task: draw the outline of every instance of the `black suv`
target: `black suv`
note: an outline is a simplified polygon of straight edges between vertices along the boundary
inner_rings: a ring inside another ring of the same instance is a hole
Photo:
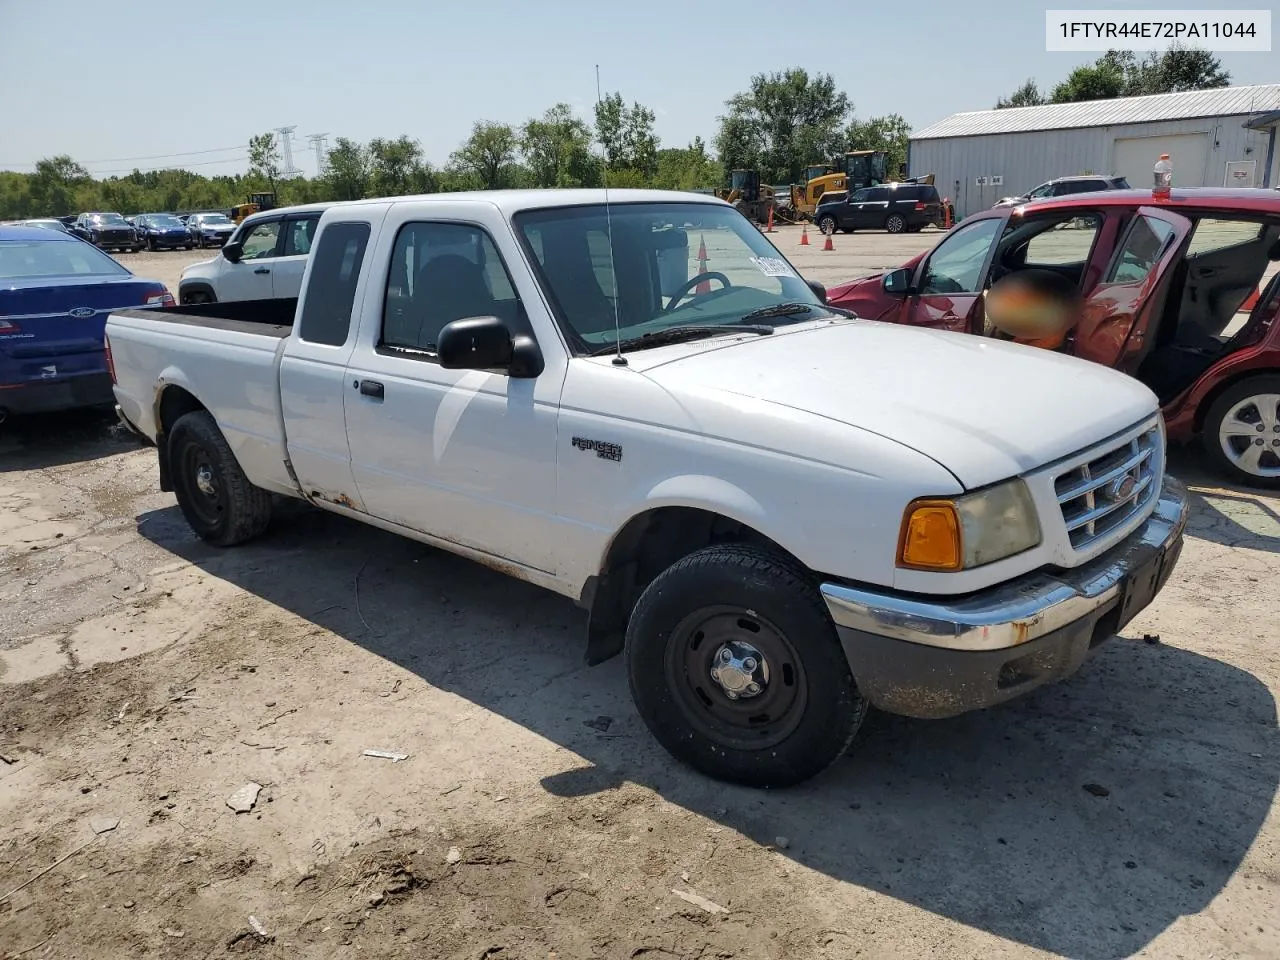
[[[824,234],[834,233],[838,229],[847,233],[861,229],[884,229],[891,233],[918,232],[930,224],[940,225],[942,221],[942,208],[939,194],[934,186],[925,184],[889,184],[859,189],[850,194],[826,197],[821,200],[815,212],[814,221]]]
[[[1039,199],[1064,196],[1072,194],[1110,190],[1131,189],[1124,176],[1081,175],[1055,179],[1041,184],[1026,194],[1002,199],[995,206],[1006,206],[1017,205]]]

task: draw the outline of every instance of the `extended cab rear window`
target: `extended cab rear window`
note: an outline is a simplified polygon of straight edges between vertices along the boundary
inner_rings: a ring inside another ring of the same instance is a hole
[[[299,323],[298,336],[304,341],[333,346],[344,345],[349,333],[356,289],[371,230],[369,224],[361,222],[339,222],[328,224],[312,252],[311,270]]]

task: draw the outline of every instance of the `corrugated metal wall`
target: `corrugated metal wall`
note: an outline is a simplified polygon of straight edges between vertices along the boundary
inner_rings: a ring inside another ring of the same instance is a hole
[[[914,176],[935,173],[938,192],[954,201],[959,217],[990,207],[1002,197],[1021,194],[1050,179],[1088,172],[1111,173],[1115,139],[1121,138],[1209,132],[1217,145],[1211,147],[1206,170],[1192,171],[1179,168],[1174,156],[1175,184],[1222,186],[1228,161],[1257,160],[1256,185],[1263,185],[1269,131],[1244,130],[1245,115],[1210,119],[1194,119],[1088,128],[911,141],[909,175]],[[1003,176],[1002,186],[976,187],[976,177]],[[1270,186],[1279,184],[1280,155],[1272,164]]]

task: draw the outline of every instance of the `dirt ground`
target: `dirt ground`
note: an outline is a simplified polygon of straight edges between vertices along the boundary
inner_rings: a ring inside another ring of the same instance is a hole
[[[584,614],[562,599],[438,551],[298,504],[282,504],[265,539],[224,552],[196,540],[156,481],[155,457],[97,413],[7,423],[0,434],[0,957],[563,958],[1280,957],[1280,747],[1275,700],[1280,687],[1280,499],[1217,485],[1194,450],[1176,454],[1173,467],[1195,494],[1189,542],[1171,584],[1150,609],[1068,681],[1000,708],[940,723],[873,716],[845,761],[803,788],[772,793],[727,787],[680,768],[653,742],[630,704],[621,662],[583,666]],[[906,259],[874,235],[837,238],[840,280],[878,259]],[[120,258],[141,274],[159,275],[194,257],[177,253]],[[226,801],[249,782],[262,786],[252,810],[236,814]],[[402,762],[362,755],[369,749],[408,755]],[[937,237],[890,238],[903,246]]]

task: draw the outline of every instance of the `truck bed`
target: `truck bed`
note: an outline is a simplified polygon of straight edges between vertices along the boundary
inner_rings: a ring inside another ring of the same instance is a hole
[[[235,332],[249,333],[281,339],[287,336],[294,322],[297,298],[279,298],[176,306],[166,310],[116,310],[115,315],[159,320],[176,324]]]

